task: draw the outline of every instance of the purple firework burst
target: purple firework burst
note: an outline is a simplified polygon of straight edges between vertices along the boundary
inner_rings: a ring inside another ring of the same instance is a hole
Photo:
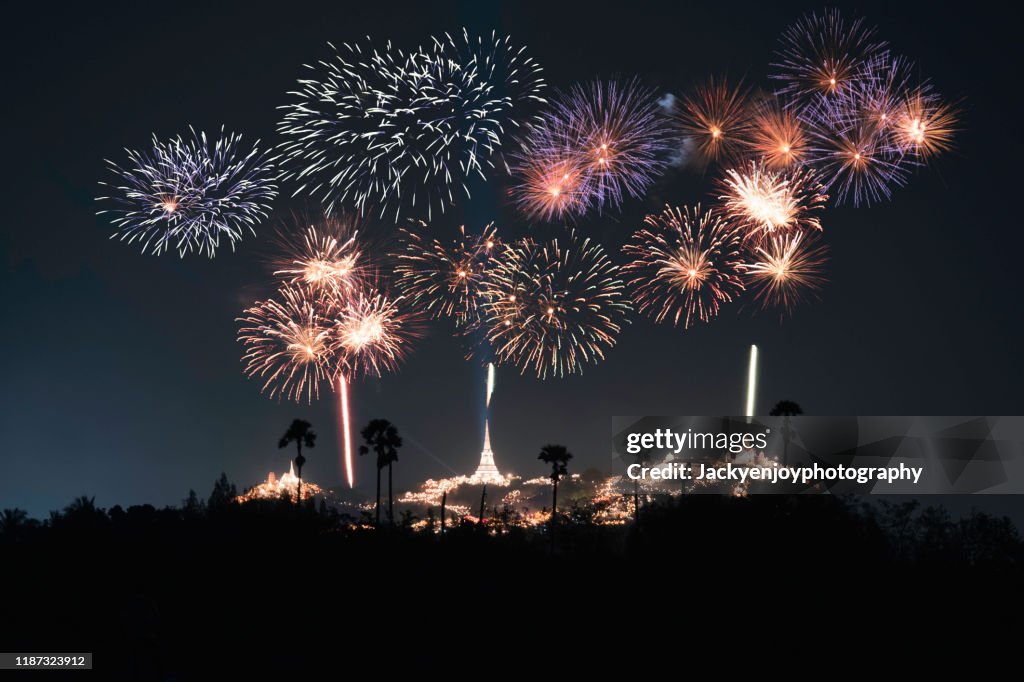
[[[808,13],[784,32],[770,78],[781,82],[777,93],[792,101],[802,101],[817,95],[827,95],[841,92],[863,74],[864,63],[882,52],[886,44],[875,37],[875,29],[865,24],[864,19],[848,20],[837,10],[832,9],[819,13]]]
[[[626,197],[640,198],[666,167],[672,148],[670,122],[662,110],[655,91],[634,79],[626,81],[595,81],[558,94],[540,122],[532,128],[512,169],[519,182],[514,193],[527,214],[544,217],[566,213],[579,215],[591,209],[618,208]]]

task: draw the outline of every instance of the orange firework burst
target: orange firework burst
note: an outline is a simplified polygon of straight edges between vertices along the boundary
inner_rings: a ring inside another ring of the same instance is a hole
[[[322,217],[314,224],[308,224],[300,240],[286,233],[280,233],[278,239],[284,255],[276,261],[274,274],[288,284],[301,285],[320,290],[330,290],[336,293],[350,292],[358,284],[364,267],[362,250],[357,240],[358,231],[352,218]]]
[[[957,120],[956,113],[952,107],[943,103],[924,88],[919,88],[908,96],[899,106],[891,131],[895,146],[902,153],[912,153],[924,159],[951,148]]]
[[[695,139],[697,148],[705,162],[736,159],[750,142],[746,139],[750,129],[750,117],[748,109],[748,92],[741,84],[733,89],[725,80],[711,78],[704,84],[697,86],[691,94],[683,99],[681,110],[676,112],[679,124],[684,133]]]
[[[784,312],[792,312],[793,307],[808,295],[816,295],[825,281],[822,271],[826,259],[827,247],[816,243],[816,233],[796,233],[772,236],[767,242],[756,247],[753,253],[753,261],[743,266],[749,287],[755,291],[755,299],[765,307],[774,305],[781,306]]]
[[[304,396],[309,402],[318,397],[321,381],[330,383],[333,375],[332,326],[330,319],[330,302],[308,288],[285,286],[279,291],[277,299],[258,301],[237,320],[242,323],[238,338],[245,348],[243,359],[248,377],[259,377],[265,381],[261,390],[270,390],[270,396],[300,401]]]
[[[450,316],[461,326],[477,321],[483,295],[482,287],[489,269],[502,249],[494,224],[490,223],[477,235],[467,234],[464,226],[460,226],[458,237],[447,248],[437,240],[429,242],[413,230],[403,230],[404,251],[397,255],[399,262],[395,269],[400,289],[432,317]],[[427,228],[426,223],[420,223],[421,228]]]
[[[803,168],[779,172],[769,170],[757,162],[751,162],[744,171],[729,170],[719,184],[723,194],[719,197],[730,222],[749,237],[756,238],[775,232],[790,232],[804,230],[822,230],[818,213],[824,206],[828,198],[811,170]]]
[[[367,286],[355,291],[335,313],[329,342],[337,355],[337,372],[341,372],[346,379],[361,375],[381,376],[385,371],[393,371],[405,356],[412,341],[418,334],[416,327],[416,317],[402,309],[403,297],[392,298],[375,287]]]
[[[586,210],[589,190],[590,175],[587,171],[584,159],[576,154],[555,154],[538,150],[533,158],[522,160],[515,169],[520,181],[513,189],[512,195],[520,209],[530,218],[545,220],[559,219],[581,214]]]
[[[603,361],[606,350],[613,347],[630,308],[622,282],[617,279],[617,269],[600,246],[572,234],[561,242],[557,239],[541,244],[528,239],[520,240],[505,250],[487,284],[487,337],[499,361],[517,365],[522,373],[532,369],[541,378],[581,373],[583,364]]]
[[[768,168],[777,170],[797,167],[805,161],[808,149],[808,138],[803,125],[794,112],[781,106],[777,100],[766,100],[758,105],[753,116],[749,136],[749,150],[763,162]]]
[[[699,205],[694,208],[666,208],[659,214],[646,216],[645,221],[648,227],[635,233],[622,250],[634,260],[622,268],[628,274],[638,308],[659,323],[670,318],[675,326],[682,320],[685,328],[699,321],[707,322],[718,314],[721,305],[730,302],[743,291],[741,245],[740,233],[711,211],[702,212]]]

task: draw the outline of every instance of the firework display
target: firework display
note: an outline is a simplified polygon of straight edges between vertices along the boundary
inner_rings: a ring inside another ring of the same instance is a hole
[[[824,193],[813,172],[804,168],[778,172],[767,169],[762,165],[752,161],[743,171],[728,170],[719,187],[725,193],[719,197],[723,211],[733,225],[742,229],[747,236],[757,238],[770,233],[822,229],[818,213],[828,198]]]
[[[465,184],[470,176],[486,177],[486,171],[498,164],[503,132],[518,127],[520,111],[540,102],[544,84],[537,65],[506,38],[474,39],[464,32],[461,40],[434,37],[432,49],[403,52],[387,44],[382,49],[344,44],[331,60],[308,67],[312,73],[301,81],[277,129],[286,139],[282,147],[288,162],[284,178],[298,184],[296,192],[319,197],[329,214],[342,205],[399,219],[404,212],[429,216],[445,209],[469,191]]]
[[[775,71],[769,76],[780,83],[779,94],[788,96],[793,101],[821,94],[827,95],[841,91],[864,76],[863,65],[884,50],[885,44],[875,37],[875,29],[866,24],[863,19],[847,20],[838,10],[830,9],[820,13],[807,14],[786,30],[782,37],[782,47],[777,53],[777,60],[771,64]]]
[[[696,148],[704,164],[721,161],[728,162],[735,161],[750,144],[749,134],[752,122],[747,90],[741,85],[734,87],[723,79],[710,78],[707,82],[696,87],[682,102],[681,107],[675,112],[682,134],[696,141]]]
[[[890,198],[894,187],[905,185],[909,176],[909,160],[892,145],[884,127],[863,118],[858,110],[845,107],[845,98],[820,97],[804,111],[803,116],[811,139],[808,155],[810,166],[815,168],[825,187],[835,194],[837,203],[849,202],[855,205],[876,203]]]
[[[523,373],[533,370],[539,378],[581,373],[585,364],[602,361],[607,350],[614,346],[630,306],[616,267],[599,245],[570,233],[566,239],[539,243],[529,239],[520,240],[505,249],[486,285],[487,337],[501,363],[513,364]]]
[[[822,272],[827,250],[823,245],[816,243],[817,235],[812,232],[774,235],[755,248],[750,261],[742,266],[748,287],[753,291],[755,299],[764,307],[779,306],[786,312],[791,312],[794,305],[810,295],[814,295],[825,281]]]
[[[277,293],[250,306],[239,320],[246,375],[259,379],[272,398],[314,400],[322,383],[341,393],[343,419],[349,419],[349,381],[394,370],[409,351],[421,317],[453,319],[457,333],[475,343],[470,355],[547,378],[578,373],[612,349],[632,305],[655,321],[686,327],[715,319],[725,305],[748,293],[759,305],[789,311],[821,290],[824,278],[823,210],[827,203],[869,205],[886,199],[937,155],[952,148],[957,112],[864,22],[831,10],[803,16],[784,33],[772,67],[773,93],[711,77],[676,99],[631,78],[570,84],[546,100],[540,66],[507,36],[444,33],[410,49],[368,42],[340,44],[330,58],[308,65],[278,120],[280,157],[223,132],[216,141],[196,132],[129,153],[125,167],[108,162],[116,177],[103,201],[121,240],[140,244],[144,252],[214,253],[225,239],[233,246],[268,215],[280,183],[321,203],[324,216],[296,221],[279,235],[273,271]],[[469,196],[470,183],[509,175],[502,189],[527,220],[574,223],[620,209],[627,200],[644,200],[670,167],[686,169],[679,150],[693,150],[715,193],[712,205],[672,208],[648,215],[623,248],[628,260],[620,269],[597,243],[573,230],[555,239],[499,238],[493,222],[445,242],[432,236],[431,218]],[[393,253],[369,247],[355,215],[382,217],[405,224]],[[345,427],[346,471],[352,482],[351,442]]]
[[[337,355],[338,369],[347,379],[364,375],[382,376],[386,372],[393,371],[405,355],[412,340],[417,335],[412,324],[413,316],[405,313],[400,306],[401,297],[393,298],[376,287],[368,286],[360,289],[336,309],[329,341]]]
[[[279,290],[277,297],[257,302],[243,313],[238,338],[245,348],[243,359],[246,374],[251,378],[258,378],[264,382],[261,390],[269,392],[269,396],[299,401],[304,398],[310,402],[319,396],[321,384],[331,384],[336,371],[333,365],[335,354],[332,341],[333,313],[327,300],[306,288],[285,286]]]
[[[416,333],[418,316],[405,308],[406,298],[389,294],[387,281],[375,274],[379,268],[371,262],[350,215],[317,218],[303,230],[282,231],[277,239],[280,255],[274,261],[274,273],[279,285],[277,297],[255,303],[238,321],[242,324],[238,337],[246,349],[244,359],[248,376],[266,376],[264,390],[270,389],[270,396],[311,401],[318,397],[321,382],[331,389],[345,391],[344,402],[348,403],[347,382],[364,375],[379,376],[398,367]]]
[[[685,329],[699,321],[707,322],[717,315],[722,305],[729,303],[743,292],[743,257],[740,231],[712,211],[697,208],[679,208],[667,207],[659,214],[648,216],[645,220],[647,227],[636,232],[622,251],[635,259],[622,268],[628,279],[639,311],[647,314],[657,322],[671,320],[675,326],[681,321]]]
[[[669,124],[658,103],[657,93],[635,79],[627,81],[595,81],[557,94],[551,106],[520,142],[521,150],[516,153],[512,169],[516,179],[513,194],[521,210],[530,217],[548,220],[565,216],[580,216],[592,209],[601,212],[608,208],[618,208],[626,197],[640,198],[666,167],[672,146]]]
[[[956,115],[951,106],[942,102],[926,88],[918,88],[898,102],[892,117],[893,123],[890,129],[892,138],[897,150],[903,154],[910,154],[925,159],[943,151],[948,151],[952,145],[952,139],[956,124]]]
[[[761,101],[754,107],[747,141],[748,153],[771,170],[778,170],[798,167],[807,162],[808,138],[804,125],[792,110],[781,105],[777,99],[772,98]]]
[[[489,269],[496,261],[501,249],[496,227],[491,222],[478,235],[467,234],[464,226],[459,227],[459,236],[447,248],[436,239],[428,243],[416,230],[403,229],[404,250],[396,256],[398,262],[395,271],[399,288],[419,307],[433,317],[451,317],[462,327],[478,320],[480,307],[483,301],[483,288]]]
[[[279,249],[282,255],[276,260],[274,275],[287,284],[302,285],[318,290],[338,294],[349,293],[359,286],[366,269],[365,258],[362,248],[357,240],[358,234],[354,219],[350,217],[326,216],[306,226],[301,241],[295,238],[293,229],[278,235]]]
[[[181,257],[193,250],[213,257],[223,237],[232,247],[268,215],[270,204],[278,193],[276,157],[260,150],[258,141],[252,146],[243,145],[241,135],[222,133],[216,140],[209,139],[205,133],[191,129],[190,137],[179,136],[164,142],[153,136],[152,149],[144,151],[127,150],[129,163],[123,167],[112,161],[106,161],[117,180],[103,183],[112,193],[97,200],[112,202],[113,206],[97,212],[109,215],[117,230],[112,237],[131,243],[140,243],[143,251],[158,255],[174,249]]]

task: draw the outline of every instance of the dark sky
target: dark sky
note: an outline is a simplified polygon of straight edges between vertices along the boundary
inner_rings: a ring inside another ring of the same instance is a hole
[[[39,516],[87,492],[100,504],[177,503],[191,487],[205,495],[221,470],[243,487],[285,468],[291,454],[277,449],[277,439],[294,416],[311,420],[322,438],[307,463],[307,477],[324,485],[339,482],[334,398],[309,406],[272,402],[242,375],[235,317],[255,298],[270,292],[265,262],[273,220],[233,253],[225,249],[215,259],[142,256],[134,247],[106,239],[112,228],[93,212],[106,158],[124,159],[123,147],[144,147],[153,132],[164,138],[196,128],[227,128],[274,143],[277,112],[305,63],[330,55],[325,42],[355,41],[366,35],[410,48],[434,32],[496,29],[527,45],[556,87],[591,78],[635,74],[665,91],[679,92],[709,75],[727,73],[766,86],[765,74],[779,33],[813,4],[671,3],[413,3],[247,3],[214,7],[185,4],[80,3],[54,11],[44,3],[23,3],[5,14],[4,190],[0,274],[3,296],[0,507],[20,506]],[[809,414],[1021,414],[1021,252],[1017,70],[1021,62],[1013,29],[974,2],[938,12],[934,4],[876,3],[848,8],[865,16],[948,97],[963,100],[957,150],[917,173],[890,203],[868,209],[830,208],[822,218],[832,257],[824,298],[780,325],[777,315],[728,308],[714,324],[685,331],[635,318],[606,362],[577,377],[543,382],[500,369],[492,409],[492,439],[499,467],[525,474],[541,473],[535,452],[548,441],[565,443],[576,456],[572,468],[608,467],[611,415],[740,413],[748,344],[762,347],[761,412],[780,398],[797,400]],[[380,416],[393,420],[405,437],[396,485],[474,468],[482,436],[483,370],[467,363],[443,324],[435,324],[398,375],[366,381],[353,390],[356,423]],[[707,202],[711,179],[691,173],[671,173],[646,202],[631,202],[622,215],[585,221],[579,228],[615,252],[643,215],[664,203]],[[458,207],[447,220],[494,218],[508,237],[531,229],[512,212],[493,210],[500,188],[490,188]],[[276,218],[302,205],[283,200],[276,205]],[[373,470],[361,461],[356,475],[368,483]]]

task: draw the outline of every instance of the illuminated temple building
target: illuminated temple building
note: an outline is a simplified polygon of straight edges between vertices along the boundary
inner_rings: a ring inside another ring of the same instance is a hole
[[[491,449],[489,438],[489,424],[485,419],[485,436],[479,464],[475,472],[469,479],[471,483],[478,484],[491,484],[502,485],[506,484],[506,479],[499,472],[494,461],[493,451]]]
[[[294,471],[294,463],[291,461],[289,471],[276,478],[274,472],[270,472],[266,481],[252,488],[237,498],[238,502],[243,502],[256,499],[278,499],[285,495],[293,499],[297,491],[299,480]],[[323,490],[315,484],[303,479],[301,495],[303,500],[323,494]]]

